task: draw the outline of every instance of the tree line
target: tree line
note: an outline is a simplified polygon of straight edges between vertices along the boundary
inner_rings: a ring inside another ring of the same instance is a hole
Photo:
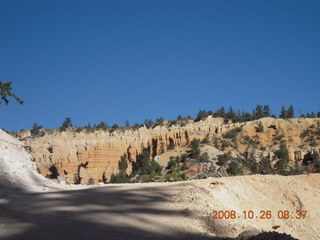
[[[253,120],[257,120],[264,117],[270,117],[277,118],[277,116],[273,114],[269,105],[260,105],[258,104],[252,112],[240,111],[241,110],[235,111],[231,106],[227,112],[224,107],[222,107],[215,111],[200,110],[195,118],[193,118],[189,115],[185,117],[179,114],[176,120],[166,121],[168,126],[176,124],[183,126],[190,120],[197,122],[203,120],[209,116],[215,117],[215,118],[219,117],[223,118],[225,123],[233,122],[232,123],[252,121]],[[62,132],[69,128],[74,127],[77,132],[93,132],[97,130],[102,130],[112,132],[116,130],[123,130],[130,129],[135,130],[139,128],[144,126],[148,128],[153,128],[157,126],[162,126],[166,123],[163,117],[160,117],[153,121],[147,118],[142,124],[136,123],[132,126],[127,119],[123,127],[122,125],[116,123],[110,126],[104,121],[99,122],[101,123],[94,124],[88,123],[87,125],[80,127],[75,127],[72,123],[71,117],[66,117],[59,128],[60,131]],[[291,105],[287,108],[283,105],[281,108],[278,118],[285,119],[291,118],[295,118],[295,111],[293,106]],[[304,114],[302,112],[299,117],[302,118],[313,118],[320,117],[320,112],[312,112]],[[32,127],[31,131],[32,135],[38,135],[43,126],[35,122]]]
[[[264,117],[270,117],[277,118],[276,114],[273,114],[269,105],[260,105],[258,104],[255,109],[250,112],[242,111],[241,110],[235,111],[231,106],[227,112],[223,106],[215,112],[211,111],[200,110],[197,115],[195,121],[200,121],[208,117],[208,116],[225,118],[225,122],[233,121],[233,123],[240,122],[244,122],[248,121],[257,120]],[[287,109],[285,105],[282,105],[278,118],[287,119],[290,118],[295,118],[295,111],[293,106],[291,104]],[[302,112],[299,117],[302,118],[311,118],[320,117],[320,111],[316,113],[314,112],[303,114]]]

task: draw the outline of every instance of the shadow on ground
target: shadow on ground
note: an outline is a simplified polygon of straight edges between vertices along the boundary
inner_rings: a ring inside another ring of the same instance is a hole
[[[0,239],[51,240],[77,239],[75,240],[90,239],[169,239],[215,239],[220,240],[229,238],[211,237],[196,233],[183,228],[184,222],[186,219],[184,212],[171,207],[169,199],[170,195],[176,191],[175,187],[171,187],[169,192],[167,187],[126,187],[114,185],[110,185],[105,187],[100,187],[81,190],[66,191],[43,193],[14,195],[6,200],[0,200]],[[182,228],[175,228],[175,226],[182,226]]]

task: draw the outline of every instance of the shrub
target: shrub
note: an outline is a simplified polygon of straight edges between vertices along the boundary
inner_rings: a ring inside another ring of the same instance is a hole
[[[165,151],[165,144],[166,143],[162,142],[160,144],[160,154],[163,154]]]
[[[110,179],[110,183],[129,183],[130,181],[129,177],[128,176],[125,172],[121,171],[123,172],[119,172],[118,174],[112,174]]]
[[[208,133],[202,141],[202,143],[207,144],[211,143],[210,142],[209,139],[209,135]]]
[[[256,130],[256,132],[264,132],[264,128],[261,122],[259,122],[257,127],[255,128]]]
[[[178,156],[176,157],[171,156],[169,162],[168,160],[167,167],[165,168],[170,169],[172,169],[174,167],[178,167],[179,165],[179,161],[176,161],[180,159],[179,158],[177,159]]]
[[[31,135],[34,136],[39,135],[40,131],[41,128],[42,130],[43,126],[41,125],[39,125],[35,122],[33,125],[32,129],[31,130]]]
[[[170,141],[169,145],[167,146],[167,150],[174,150],[174,145],[173,141]]]
[[[218,158],[217,165],[222,166],[229,160],[230,160],[230,156],[229,154],[225,154],[223,155],[218,155]]]
[[[205,152],[201,154],[199,160],[201,162],[208,162],[209,160],[209,156],[207,152]]]
[[[268,174],[272,173],[271,165],[269,160],[266,158],[264,157],[260,160],[259,165],[259,173],[262,174]]]
[[[173,181],[182,181],[187,180],[187,178],[186,173],[181,171],[181,169],[177,167],[173,167],[172,169],[171,167],[171,173],[166,176],[166,181],[172,182]]]
[[[233,176],[239,175],[243,175],[243,171],[238,162],[234,161],[232,161],[229,165],[228,170],[227,168],[227,173]]]
[[[308,129],[304,130],[300,135],[300,138],[304,138],[310,136],[310,131]]]
[[[224,140],[223,140],[221,144],[221,150],[223,150],[228,147],[230,146],[229,142],[228,142]]]
[[[89,178],[88,183],[87,181],[87,185],[94,185],[95,183],[94,179],[93,178]]]
[[[223,137],[232,139],[236,137],[242,130],[242,128],[240,127],[236,127],[238,128],[235,128],[223,134]]]

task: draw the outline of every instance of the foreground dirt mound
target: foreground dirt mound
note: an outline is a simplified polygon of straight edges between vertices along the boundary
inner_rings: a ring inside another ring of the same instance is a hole
[[[276,230],[277,232],[289,234],[298,239],[320,239],[320,221],[319,217],[320,213],[319,205],[320,199],[320,174],[309,174],[311,175],[289,176],[287,177],[274,175],[260,176],[262,175],[223,178],[215,178],[184,183],[180,183],[181,191],[173,196],[172,200],[179,203],[186,213],[192,213],[196,220],[195,224],[206,234],[224,237],[236,237],[243,232],[247,230],[257,229],[261,232],[268,232]],[[231,211],[235,211],[236,217],[226,217]],[[261,235],[261,239],[269,239],[264,237],[269,235]],[[300,215],[305,213],[305,217]]]
[[[22,143],[17,140],[13,137],[1,130],[0,131],[0,195],[3,195],[14,192],[19,192],[23,191],[28,192],[33,192],[46,190],[49,188],[57,187],[57,185],[53,183],[39,174],[35,171],[36,167],[35,163],[31,161],[31,156],[25,149]]]

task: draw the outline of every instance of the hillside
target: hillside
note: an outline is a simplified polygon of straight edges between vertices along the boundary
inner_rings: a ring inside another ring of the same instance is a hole
[[[263,159],[268,162],[271,168],[277,163],[276,153],[282,142],[286,143],[291,169],[296,163],[301,167],[300,172],[307,171],[316,172],[313,156],[319,153],[319,143],[320,133],[319,128],[320,122],[319,118],[287,119],[261,118],[263,119],[242,123],[233,123],[225,124],[222,118],[213,118],[209,116],[205,120],[198,122],[191,121],[169,126],[164,124],[153,128],[126,129],[111,131],[96,130],[92,132],[82,131],[78,132],[73,127],[61,132],[59,129],[42,131],[40,135],[31,135],[30,131],[25,131],[15,135],[23,141],[27,148],[31,153],[42,175],[60,179],[60,180],[72,183],[77,181],[83,183],[90,181],[94,183],[109,181],[112,174],[118,172],[118,162],[124,153],[129,164],[127,171],[129,175],[137,160],[137,156],[145,149],[149,150],[151,158],[155,159],[165,167],[170,157],[180,155],[188,151],[188,145],[193,139],[208,140],[205,144],[214,148],[211,152],[215,152],[215,157],[208,160],[212,162],[214,167],[222,173],[226,173],[224,168],[228,167],[229,162],[234,160],[242,166],[245,174],[249,174],[253,171],[251,167],[251,161],[256,160],[257,164]],[[222,151],[228,157],[227,162],[221,169],[217,169],[217,153]]]

